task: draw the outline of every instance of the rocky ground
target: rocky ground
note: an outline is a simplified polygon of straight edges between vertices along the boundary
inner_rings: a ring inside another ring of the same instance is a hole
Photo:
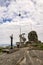
[[[21,48],[21,49],[15,52],[9,54],[5,53],[1,53],[0,56],[0,65],[43,65],[43,50],[30,50],[27,48]]]

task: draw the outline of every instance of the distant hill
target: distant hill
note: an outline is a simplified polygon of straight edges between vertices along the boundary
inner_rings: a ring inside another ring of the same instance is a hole
[[[0,44],[0,47],[3,47],[10,46],[10,44]],[[12,44],[15,46],[17,44]]]

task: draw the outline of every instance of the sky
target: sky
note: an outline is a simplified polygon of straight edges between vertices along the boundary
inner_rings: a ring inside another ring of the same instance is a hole
[[[21,33],[24,33],[25,31],[25,36],[27,39],[28,34],[31,30],[35,30],[37,32],[39,40],[43,41],[43,0],[0,0],[0,44],[10,44],[10,35],[13,34],[13,39],[14,37],[13,42],[14,44],[19,41],[20,27],[21,29]]]

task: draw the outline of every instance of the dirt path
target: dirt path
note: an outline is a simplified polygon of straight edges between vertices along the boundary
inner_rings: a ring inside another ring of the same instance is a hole
[[[26,50],[29,48],[22,48],[18,51],[10,54],[4,53],[0,55],[0,65],[43,65],[43,51],[41,50]]]
[[[21,49],[21,50],[18,51],[14,53],[9,54],[5,53],[1,55],[0,56],[0,65],[16,65],[24,56],[25,51]]]
[[[31,51],[27,51],[26,58],[27,65],[43,65],[43,51],[39,50],[29,50]],[[41,52],[42,52],[42,53],[41,54]]]

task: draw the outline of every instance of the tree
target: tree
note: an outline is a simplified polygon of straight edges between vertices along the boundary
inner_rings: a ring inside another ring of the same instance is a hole
[[[26,40],[25,36],[24,38],[25,33],[20,34],[19,36],[21,40],[21,42],[25,42]]]
[[[38,41],[38,36],[36,32],[37,31],[32,31],[28,33],[28,40],[31,41]]]
[[[26,40],[26,38],[24,37],[22,37],[23,42],[27,41]]]

